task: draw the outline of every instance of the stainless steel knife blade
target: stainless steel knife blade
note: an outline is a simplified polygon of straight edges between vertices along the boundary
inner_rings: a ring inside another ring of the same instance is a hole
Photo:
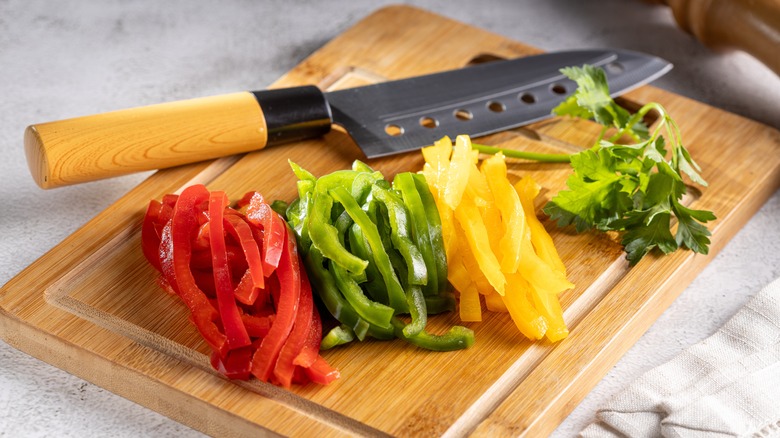
[[[576,85],[560,73],[560,68],[588,64],[605,68],[612,95],[618,95],[655,79],[668,71],[672,64],[656,57],[631,51],[610,49],[565,51],[481,64],[451,71],[324,93],[314,85],[246,92],[166,103],[28,126],[25,132],[25,150],[31,173],[40,187],[51,188],[141,171],[169,167],[261,149],[265,146],[319,136],[329,131],[334,123],[343,126],[369,159],[421,148],[444,136],[466,134],[476,137],[524,125],[551,116],[551,110],[575,91]]]
[[[447,135],[453,137],[459,134],[466,134],[477,137],[524,125],[550,117],[552,109],[574,92],[577,85],[558,71],[564,67],[588,64],[605,68],[612,97],[652,81],[669,71],[673,67],[670,63],[657,57],[626,50],[578,50],[550,53],[504,61],[496,61],[441,73],[324,93],[333,113],[333,122],[344,127],[369,159],[417,149]]]

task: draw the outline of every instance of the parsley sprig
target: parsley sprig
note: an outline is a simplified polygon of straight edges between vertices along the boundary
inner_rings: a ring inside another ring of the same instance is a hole
[[[700,169],[683,144],[678,126],[659,103],[649,103],[633,114],[616,104],[610,96],[605,73],[601,68],[585,65],[561,70],[563,74],[576,82],[578,87],[575,93],[553,110],[556,114],[592,119],[604,126],[594,146],[569,157],[573,171],[567,182],[568,189],[560,191],[542,210],[562,227],[573,223],[578,233],[593,228],[604,231],[617,231],[622,233],[622,242],[630,264],[634,265],[655,247],[666,254],[683,247],[705,255],[708,251],[710,233],[704,224],[716,218],[710,211],[687,208],[681,202],[686,190],[683,174],[699,185],[706,186],[706,182],[698,173]],[[642,119],[652,111],[656,111],[660,117],[652,133]],[[672,234],[673,218],[677,223],[676,233]]]
[[[681,248],[687,248],[701,254],[708,254],[710,233],[705,224],[716,217],[711,211],[688,208],[681,203],[687,189],[682,175],[687,175],[691,181],[702,186],[708,185],[699,173],[700,168],[683,145],[680,129],[661,104],[653,102],[645,105],[633,114],[620,106],[611,98],[604,70],[590,65],[561,69],[562,73],[578,84],[576,92],[552,111],[556,114],[594,120],[603,126],[600,134],[593,147],[575,154],[543,154],[492,147],[473,143],[473,147],[483,153],[494,154],[501,151],[505,156],[544,162],[570,162],[574,171],[567,181],[567,187],[550,200],[543,209],[561,228],[573,224],[578,232],[594,229],[622,232],[622,242],[631,266],[655,248],[666,254]],[[643,120],[652,110],[659,114],[658,122],[651,133]],[[676,233],[672,233],[674,221],[677,225]]]

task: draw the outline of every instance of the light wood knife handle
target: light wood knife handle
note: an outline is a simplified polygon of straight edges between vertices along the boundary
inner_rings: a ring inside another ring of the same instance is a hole
[[[300,87],[228,94],[153,105],[27,126],[24,137],[25,151],[32,176],[39,186],[47,189],[142,171],[170,167],[260,149],[268,145],[322,135],[330,129],[331,118],[330,109],[322,92],[314,86]]]

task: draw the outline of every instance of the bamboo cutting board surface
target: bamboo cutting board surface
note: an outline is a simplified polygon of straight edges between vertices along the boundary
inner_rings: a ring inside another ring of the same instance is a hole
[[[269,199],[293,200],[296,181],[286,162],[289,158],[318,175],[346,167],[363,155],[346,134],[336,130],[319,139],[155,173],[5,285],[0,292],[2,335],[10,345],[208,434],[223,436],[242,436],[268,432],[290,435],[324,436],[341,435],[451,436],[542,435],[552,431],[780,185],[780,134],[774,129],[647,85],[620,99],[629,110],[653,100],[662,103],[679,123],[685,141],[711,186],[701,191],[693,189],[689,202],[697,208],[713,210],[719,218],[710,227],[713,232],[710,256],[681,251],[665,257],[650,256],[629,270],[615,236],[593,233],[576,234],[545,221],[577,287],[561,296],[571,336],[558,344],[524,341],[507,314],[486,313],[484,322],[468,324],[476,333],[476,345],[465,351],[442,353],[424,351],[400,341],[367,341],[322,353],[343,377],[329,386],[298,386],[289,391],[253,381],[232,383],[216,374],[208,365],[207,348],[187,319],[185,306],[157,286],[155,273],[140,252],[140,224],[147,202],[196,182],[227,192],[233,200],[250,190],[259,190]],[[396,6],[377,11],[320,49],[275,83],[274,87],[314,83],[327,90],[447,70],[494,58],[514,58],[539,52],[525,45],[412,7]],[[558,118],[483,138],[481,143],[546,152],[572,152],[591,145],[600,129],[592,122]],[[514,179],[529,173],[544,186],[537,208],[563,187],[570,168],[564,164],[537,164],[514,161],[508,165]],[[390,178],[398,172],[421,169],[421,154],[414,152],[368,162]],[[458,322],[456,313],[431,317],[430,328],[435,332]]]

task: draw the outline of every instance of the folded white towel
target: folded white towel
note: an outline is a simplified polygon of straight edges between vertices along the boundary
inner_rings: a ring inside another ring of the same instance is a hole
[[[687,349],[667,363],[649,371],[612,399],[597,414],[597,421],[581,431],[582,438],[625,436],[633,438],[646,437],[716,437],[721,436],[780,437],[780,279],[777,279],[758,293],[721,328],[715,334]]]

